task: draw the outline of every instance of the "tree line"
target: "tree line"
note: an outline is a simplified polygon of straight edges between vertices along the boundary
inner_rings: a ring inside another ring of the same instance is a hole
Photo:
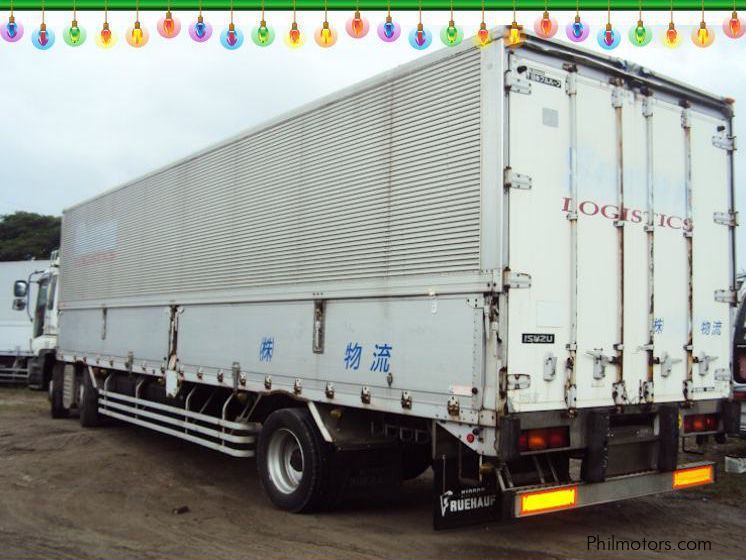
[[[60,244],[61,218],[56,216],[42,215],[35,213],[18,211],[12,214],[0,216],[0,261],[14,261],[49,258],[50,252],[58,248]]]

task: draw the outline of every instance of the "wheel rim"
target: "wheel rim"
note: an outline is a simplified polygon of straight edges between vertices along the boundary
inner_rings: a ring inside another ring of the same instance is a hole
[[[48,388],[48,397],[51,402],[53,399],[54,388],[54,384],[53,380],[50,380]]]
[[[283,428],[278,430],[272,435],[268,446],[267,459],[269,475],[276,488],[284,494],[292,494],[299,486],[303,476],[304,457],[302,449],[297,438],[290,430]]]

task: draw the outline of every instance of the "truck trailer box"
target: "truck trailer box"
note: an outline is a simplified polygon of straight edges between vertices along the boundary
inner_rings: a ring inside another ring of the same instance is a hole
[[[43,270],[49,265],[48,261],[27,260],[29,261],[12,261],[0,262],[0,284],[2,288],[2,294],[0,298],[0,383],[17,383],[26,381],[28,374],[28,360],[32,355],[30,343],[33,336],[35,309],[28,310],[14,308],[14,283],[18,280],[28,281],[35,273]],[[36,301],[36,292],[28,301]]]
[[[424,445],[436,472],[434,512],[438,525],[484,513],[518,516],[544,512],[526,492],[560,489],[569,507],[674,488],[679,432],[723,433],[723,403],[731,392],[731,314],[734,303],[733,103],[635,66],[560,43],[528,37],[521,48],[508,48],[497,30],[490,46],[448,48],[323,99],[65,211],[61,248],[60,383],[88,385],[99,399],[94,412],[131,421],[237,455],[252,455],[258,434],[260,472],[274,503],[292,510],[271,485],[283,477],[272,469],[272,434],[264,434],[275,408],[304,406],[326,445],[338,450],[395,440],[407,458],[410,445]],[[200,393],[224,396],[212,432],[194,420]],[[706,465],[692,475],[711,482],[712,467]],[[66,407],[86,406],[68,389]],[[152,402],[151,417],[137,413]],[[583,462],[578,477],[568,465]]]

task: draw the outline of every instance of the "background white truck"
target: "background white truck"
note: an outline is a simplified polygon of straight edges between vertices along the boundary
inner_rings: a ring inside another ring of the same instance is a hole
[[[644,69],[567,45],[529,37],[520,49],[509,49],[495,32],[495,41],[482,50],[468,44],[443,50],[289,114],[65,211],[63,216],[59,348],[50,391],[54,417],[78,409],[83,426],[96,426],[109,416],[241,457],[255,455],[264,489],[277,507],[304,512],[331,504],[341,489],[373,480],[409,478],[434,467],[433,512],[436,528],[495,517],[521,517],[713,482],[713,464],[678,465],[679,437],[738,431],[731,399],[731,319],[735,295],[732,102],[656,75]]]
[[[0,383],[26,383],[28,379],[28,363],[33,354],[30,345],[35,326],[33,313],[28,313],[26,309],[27,298],[25,292],[22,298],[16,298],[14,281],[22,278],[26,283],[37,272],[45,270],[50,263],[46,261],[27,260],[29,261],[12,261],[0,262],[0,284],[3,288],[0,298]],[[36,301],[35,294],[30,294],[30,301]],[[19,305],[16,301],[22,301],[24,305]]]

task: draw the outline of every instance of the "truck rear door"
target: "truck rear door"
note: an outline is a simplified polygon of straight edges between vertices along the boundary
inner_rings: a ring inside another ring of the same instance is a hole
[[[713,141],[727,121],[655,95],[646,95],[599,71],[573,67],[526,49],[510,53],[506,104],[509,121],[506,132],[506,180],[509,203],[509,273],[529,275],[531,280],[511,289],[508,298],[508,351],[509,396],[514,411],[527,411],[720,398],[728,392],[723,380],[729,371],[729,305],[715,294],[730,287],[729,226],[724,225],[729,209],[728,152]]]

